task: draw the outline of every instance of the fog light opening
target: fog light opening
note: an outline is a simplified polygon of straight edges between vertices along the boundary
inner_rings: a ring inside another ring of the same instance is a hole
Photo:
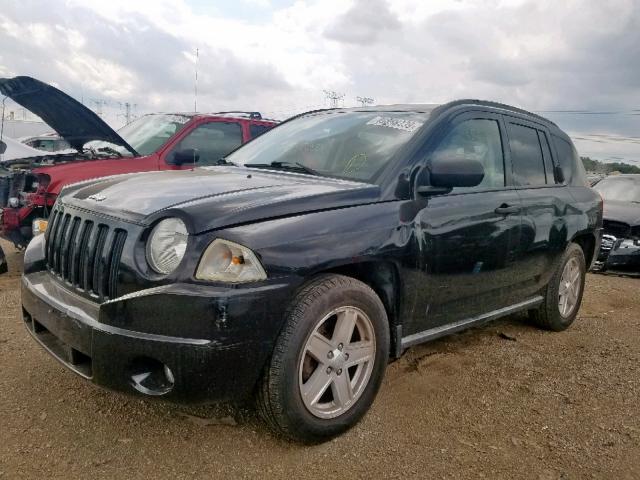
[[[175,382],[174,374],[168,366],[157,360],[146,357],[142,357],[133,361],[130,368],[130,382],[133,388],[146,395],[157,396],[165,395],[173,389]]]

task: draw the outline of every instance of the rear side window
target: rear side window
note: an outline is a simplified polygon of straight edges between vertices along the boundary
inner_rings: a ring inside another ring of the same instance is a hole
[[[238,123],[216,122],[211,122],[202,125],[196,128],[181,141],[176,150],[191,149],[197,149],[200,157],[198,162],[198,166],[216,165],[219,160],[242,144],[242,136],[241,127]]]
[[[250,134],[251,138],[254,138],[260,136],[272,127],[267,125],[251,124],[250,127]]]
[[[513,171],[514,181],[516,185],[525,186],[535,186],[546,185],[546,181],[545,168],[543,154],[539,139],[538,132],[536,129],[515,124],[509,123],[509,141],[513,166]]]
[[[558,162],[563,172],[565,183],[572,184],[589,185],[582,161],[579,156],[574,146],[566,140],[556,136],[552,135],[553,142],[556,148],[558,158]]]

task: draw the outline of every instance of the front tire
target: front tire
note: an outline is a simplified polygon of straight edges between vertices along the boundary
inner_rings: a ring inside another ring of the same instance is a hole
[[[578,245],[571,242],[565,252],[553,276],[546,287],[544,293],[544,300],[539,309],[530,311],[530,318],[538,326],[545,329],[555,331],[562,331],[566,329],[572,324],[576,317],[580,307],[583,294],[586,274],[586,264],[583,249]]]
[[[285,326],[276,343],[272,357],[267,367],[258,396],[258,409],[265,420],[275,431],[293,440],[309,443],[319,442],[343,433],[357,423],[369,409],[380,386],[389,356],[389,330],[386,312],[380,299],[370,287],[355,279],[340,275],[323,275],[305,286],[296,297],[288,313]]]

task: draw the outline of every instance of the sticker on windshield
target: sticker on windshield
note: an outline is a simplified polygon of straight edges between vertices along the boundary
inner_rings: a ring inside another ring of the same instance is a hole
[[[397,129],[409,132],[413,132],[419,128],[424,123],[418,121],[381,116],[377,116],[367,122],[367,125],[373,125]]]

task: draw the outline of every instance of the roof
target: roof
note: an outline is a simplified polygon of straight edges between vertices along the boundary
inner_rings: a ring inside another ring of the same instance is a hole
[[[313,112],[330,111],[345,111],[400,112],[433,112],[436,116],[452,108],[466,106],[482,106],[517,114],[529,116],[553,126],[557,126],[554,122],[539,115],[526,110],[497,102],[474,99],[462,99],[440,104],[403,104],[379,105],[364,107],[355,107],[313,110]]]

